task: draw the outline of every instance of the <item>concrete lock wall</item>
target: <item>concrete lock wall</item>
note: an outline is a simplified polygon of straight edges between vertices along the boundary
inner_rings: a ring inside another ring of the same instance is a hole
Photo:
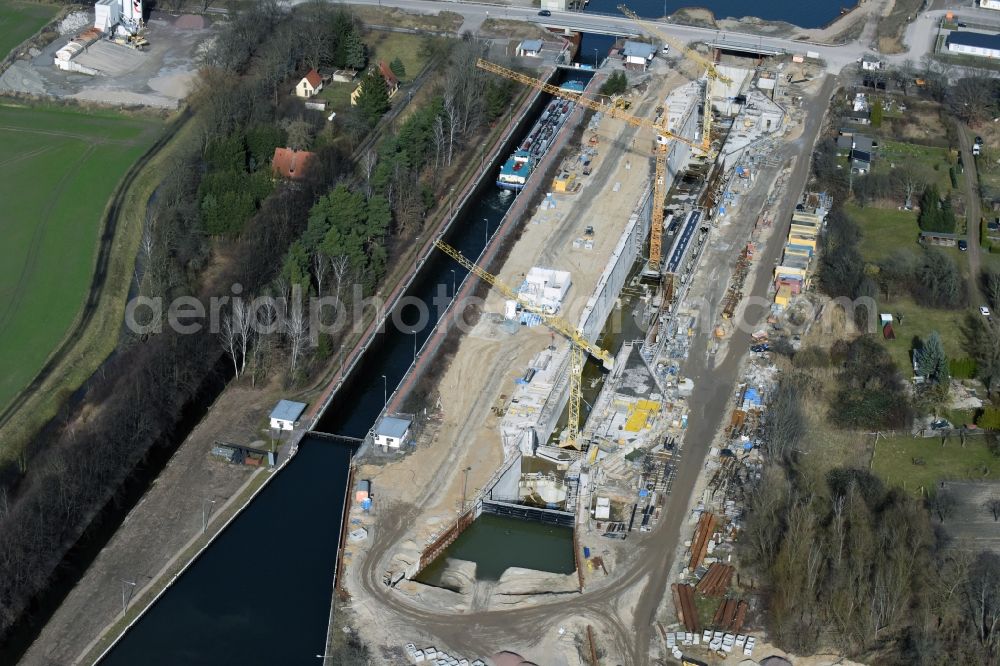
[[[579,328],[590,342],[596,341],[614,307],[635,260],[642,251],[650,227],[652,198],[650,189],[647,189],[642,196],[609,260],[594,292],[581,315]]]
[[[508,465],[507,469],[502,472],[494,485],[490,488],[486,494],[486,498],[498,500],[511,501],[518,499],[519,484],[521,471],[521,456],[519,453]]]

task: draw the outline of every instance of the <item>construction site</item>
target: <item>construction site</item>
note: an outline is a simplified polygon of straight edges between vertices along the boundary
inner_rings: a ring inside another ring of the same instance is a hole
[[[49,43],[28,49],[27,58],[15,60],[0,76],[0,93],[49,97],[124,106],[139,105],[167,109],[177,108],[191,90],[197,74],[197,57],[214,34],[210,20],[201,15],[183,14],[176,16],[161,13],[149,19],[149,8],[140,0],[97,0],[92,10],[74,11],[56,25],[59,36]]]
[[[597,72],[581,96],[492,63],[479,63],[487,71],[577,104],[560,131],[565,143],[548,168],[536,167],[519,195],[540,202],[519,221],[502,265],[481,266],[442,241],[437,247],[489,287],[473,322],[444,363],[424,405],[409,405],[405,417],[415,423],[412,441],[395,451],[377,451],[359,462],[354,475],[365,483],[365,501],[352,503],[341,590],[354,627],[378,644],[395,635],[400,647],[384,654],[387,663],[434,662],[418,642],[448,640],[429,619],[476,613],[486,616],[614,591],[624,608],[638,603],[642,588],[633,577],[654,552],[651,534],[667,516],[666,507],[682,466],[702,470],[687,515],[670,518],[695,530],[676,560],[679,576],[665,592],[659,615],[677,620],[657,623],[664,653],[679,658],[681,647],[705,643],[716,652],[752,655],[755,642],[740,632],[753,614],[752,599],[726,595],[738,576],[727,560],[741,511],[740,481],[755,472],[753,434],[770,379],[762,369],[739,386],[731,422],[707,457],[687,460],[691,413],[706,418],[697,393],[711,390],[709,377],[734,342],[744,294],[765,268],[759,259],[777,223],[773,210],[797,195],[788,180],[796,161],[780,157],[778,147],[803,135],[805,115],[801,100],[821,96],[820,79],[798,77],[801,85],[786,85],[785,63],[716,52],[712,58],[674,44],[669,60],[659,51],[640,71],[612,58],[602,66],[627,71],[630,90],[610,100],[596,94],[606,72]],[[552,611],[551,632],[532,656],[541,663],[576,663],[600,638],[602,621],[581,610]],[[490,655],[470,653],[474,642],[451,636],[450,650],[465,653],[464,664]],[[693,605],[694,592],[713,601],[709,619]],[[536,523],[530,534],[505,521]]]

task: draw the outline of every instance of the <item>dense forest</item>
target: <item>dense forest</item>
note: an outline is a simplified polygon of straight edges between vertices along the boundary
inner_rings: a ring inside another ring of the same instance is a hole
[[[888,488],[866,469],[838,467],[822,473],[809,459],[810,445],[800,397],[810,390],[811,381],[794,373],[784,377],[769,408],[765,447],[767,454],[764,471],[751,496],[749,518],[740,541],[741,559],[763,583],[766,600],[765,624],[771,640],[784,649],[800,654],[811,654],[831,647],[848,656],[879,664],[995,663],[1000,656],[1000,556],[988,551],[977,553],[951,548],[946,536],[933,528],[927,509],[916,499],[899,488]]]
[[[431,79],[432,91],[391,128],[383,128],[369,106],[345,114],[339,136],[320,131],[327,119],[287,94],[297,77],[312,67],[368,65],[362,26],[340,7],[315,2],[289,11],[271,0],[259,0],[232,14],[203,58],[198,87],[189,99],[194,139],[174,147],[172,162],[164,171],[152,211],[154,221],[142,239],[142,296],[164,300],[193,295],[205,306],[212,298],[231,297],[220,331],[207,328],[183,335],[165,326],[161,332],[123,337],[116,354],[88,384],[82,403],[67,406],[32,445],[21,465],[0,469],[0,641],[44,588],[64,556],[153,447],[171,447],[183,433],[185,414],[196,404],[210,404],[225,383],[246,373],[253,384],[277,373],[291,386],[323,373],[335,341],[327,335],[309,339],[307,312],[283,317],[285,324],[271,335],[254,335],[247,323],[251,315],[261,325],[283,313],[265,309],[251,314],[247,305],[255,296],[271,296],[285,306],[295,286],[307,294],[338,294],[349,300],[355,282],[362,296],[379,289],[396,248],[402,253],[443,198],[449,178],[463,169],[463,160],[478,159],[481,136],[510,107],[513,87],[490,80],[473,65],[486,46],[472,39],[427,38],[427,55],[441,75]],[[273,177],[270,162],[276,146],[309,149],[313,155],[307,177],[288,183]],[[373,133],[379,140],[356,161],[351,156]]]

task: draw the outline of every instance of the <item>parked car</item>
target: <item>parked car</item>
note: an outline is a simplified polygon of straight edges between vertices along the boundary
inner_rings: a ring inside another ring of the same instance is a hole
[[[960,251],[967,251],[968,247],[967,241],[963,240],[959,240],[958,243],[958,247]]]
[[[750,346],[750,351],[758,353],[765,352],[769,351],[769,344],[766,343],[762,344],[758,344]]]
[[[980,306],[979,310],[982,315],[988,317],[990,316],[990,311],[988,307],[984,305]]]
[[[542,10],[538,12],[538,16],[549,17],[552,15],[550,10]]]
[[[931,422],[930,427],[935,430],[948,429],[952,427],[950,423],[946,420],[942,419],[938,419]]]
[[[977,145],[983,145],[984,141],[982,137],[980,136],[976,136],[975,138],[975,142],[973,142]]]

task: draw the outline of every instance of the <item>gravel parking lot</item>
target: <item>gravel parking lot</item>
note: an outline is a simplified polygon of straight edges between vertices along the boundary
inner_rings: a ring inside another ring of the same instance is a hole
[[[197,71],[196,55],[213,33],[211,28],[184,27],[193,24],[186,18],[157,13],[148,23],[149,48],[142,52],[107,41],[96,42],[74,60],[102,72],[95,76],[59,70],[53,64],[55,52],[69,42],[73,35],[64,35],[47,46],[36,56],[29,60],[20,60],[11,65],[0,77],[0,91],[66,98],[124,106],[142,105],[164,108],[176,108],[189,91]]]

